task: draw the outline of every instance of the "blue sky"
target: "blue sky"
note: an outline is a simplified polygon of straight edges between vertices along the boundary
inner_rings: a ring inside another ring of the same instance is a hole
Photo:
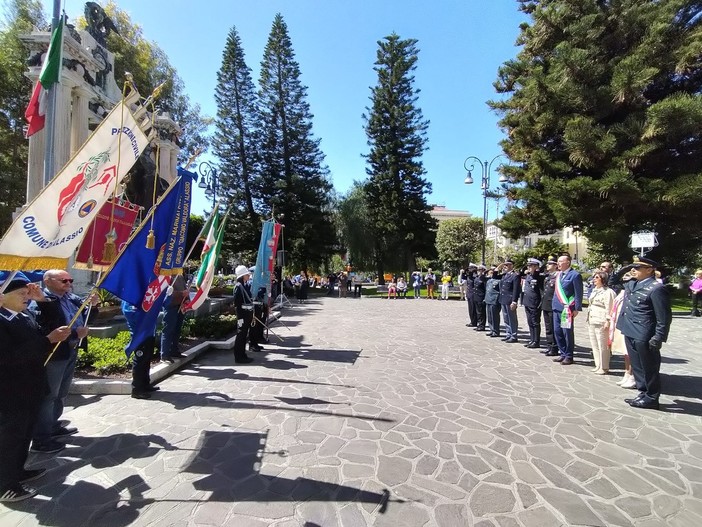
[[[155,42],[164,50],[181,77],[192,100],[200,103],[205,114],[215,115],[214,88],[227,34],[234,25],[241,38],[247,61],[256,82],[264,48],[275,13],[281,13],[287,25],[301,73],[301,82],[308,87],[308,99],[314,118],[314,135],[320,138],[335,188],[343,193],[357,180],[365,178],[365,160],[360,156],[368,151],[362,116],[369,104],[370,87],[377,83],[373,69],[378,41],[395,31],[402,38],[415,38],[420,51],[415,84],[420,90],[418,104],[429,121],[428,148],[422,159],[434,189],[427,201],[453,209],[466,210],[480,217],[483,213],[478,171],[476,184],[464,185],[463,161],[470,155],[489,160],[501,152],[498,144],[503,135],[497,126],[498,117],[486,106],[486,101],[497,96],[492,85],[499,66],[519,52],[515,44],[524,15],[518,11],[516,0],[255,0],[119,0],[118,4],[142,28],[145,37]],[[65,10],[71,20],[83,12],[84,0],[65,0]],[[207,209],[205,196],[196,192],[193,211]],[[491,176],[492,187],[497,187],[498,173]],[[43,0],[50,15],[52,0]],[[489,216],[495,217],[494,201]]]

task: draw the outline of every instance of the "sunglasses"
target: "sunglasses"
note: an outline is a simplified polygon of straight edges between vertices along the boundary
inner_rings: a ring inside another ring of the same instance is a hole
[[[64,284],[71,283],[75,282],[73,281],[75,280],[71,278],[69,279],[54,279],[58,281],[59,281]]]

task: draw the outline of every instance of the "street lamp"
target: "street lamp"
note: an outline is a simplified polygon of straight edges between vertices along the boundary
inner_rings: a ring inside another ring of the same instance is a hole
[[[198,170],[201,178],[198,184],[198,188],[205,189],[205,196],[213,200],[213,210],[216,205],[216,199],[218,187],[217,169],[213,165],[206,161],[199,163]]]
[[[472,172],[475,168],[476,161],[481,169],[481,187],[483,194],[483,218],[482,253],[482,259],[481,263],[485,266],[486,256],[487,202],[490,184],[490,175],[493,163],[500,157],[507,157],[503,154],[499,154],[489,161],[482,161],[478,158],[474,156],[470,156],[464,160],[464,167],[467,173],[464,184],[473,184]],[[501,175],[499,179],[500,184],[509,181],[505,175]],[[470,166],[467,165],[471,162]]]

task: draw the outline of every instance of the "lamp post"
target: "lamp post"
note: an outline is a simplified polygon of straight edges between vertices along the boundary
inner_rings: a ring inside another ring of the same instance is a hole
[[[483,195],[483,218],[482,253],[482,259],[481,263],[485,266],[486,256],[487,202],[490,184],[490,175],[493,163],[500,157],[507,157],[503,154],[499,154],[489,161],[482,161],[478,158],[474,156],[470,156],[464,160],[464,167],[467,172],[464,182],[466,184],[473,184],[472,172],[475,168],[475,162],[481,167],[481,187]],[[501,175],[499,179],[500,184],[508,181],[507,176]],[[470,166],[467,165],[471,162]]]
[[[202,161],[197,168],[201,178],[198,184],[198,188],[205,189],[205,194],[207,197],[212,199],[213,205],[213,210],[216,205],[216,202],[218,186],[217,169],[213,165],[206,161]]]

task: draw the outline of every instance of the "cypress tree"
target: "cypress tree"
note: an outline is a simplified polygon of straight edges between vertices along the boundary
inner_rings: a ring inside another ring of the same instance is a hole
[[[261,135],[260,150],[261,172],[260,184],[262,213],[267,215],[273,213],[285,226],[283,235],[286,249],[294,263],[302,267],[321,263],[332,252],[336,236],[332,216],[332,187],[319,140],[314,138],[312,132],[312,114],[306,98],[306,87],[300,82],[300,69],[295,57],[290,37],[283,17],[279,13],[274,19],[262,60],[259,84],[259,98],[261,113]]]
[[[414,267],[416,256],[434,258],[436,254],[435,244],[436,222],[430,215],[426,197],[431,191],[431,183],[426,179],[421,157],[426,147],[426,132],[428,124],[417,104],[419,90],[414,87],[414,72],[418,58],[417,39],[402,39],[394,33],[378,42],[377,58],[374,69],[378,77],[377,85],[371,88],[372,105],[364,119],[370,152],[366,155],[368,180],[365,186],[371,229],[375,243],[375,264],[380,281],[387,265],[408,268]]]
[[[251,77],[251,69],[247,66],[240,38],[234,26],[228,35],[223,53],[222,64],[217,76],[218,80],[215,93],[217,106],[216,129],[213,141],[214,152],[219,160],[219,180],[232,205],[227,240],[227,248],[235,252],[257,247],[261,229],[259,216],[255,208],[255,191],[258,168],[257,147],[256,143],[258,120],[257,97],[255,87]]]

